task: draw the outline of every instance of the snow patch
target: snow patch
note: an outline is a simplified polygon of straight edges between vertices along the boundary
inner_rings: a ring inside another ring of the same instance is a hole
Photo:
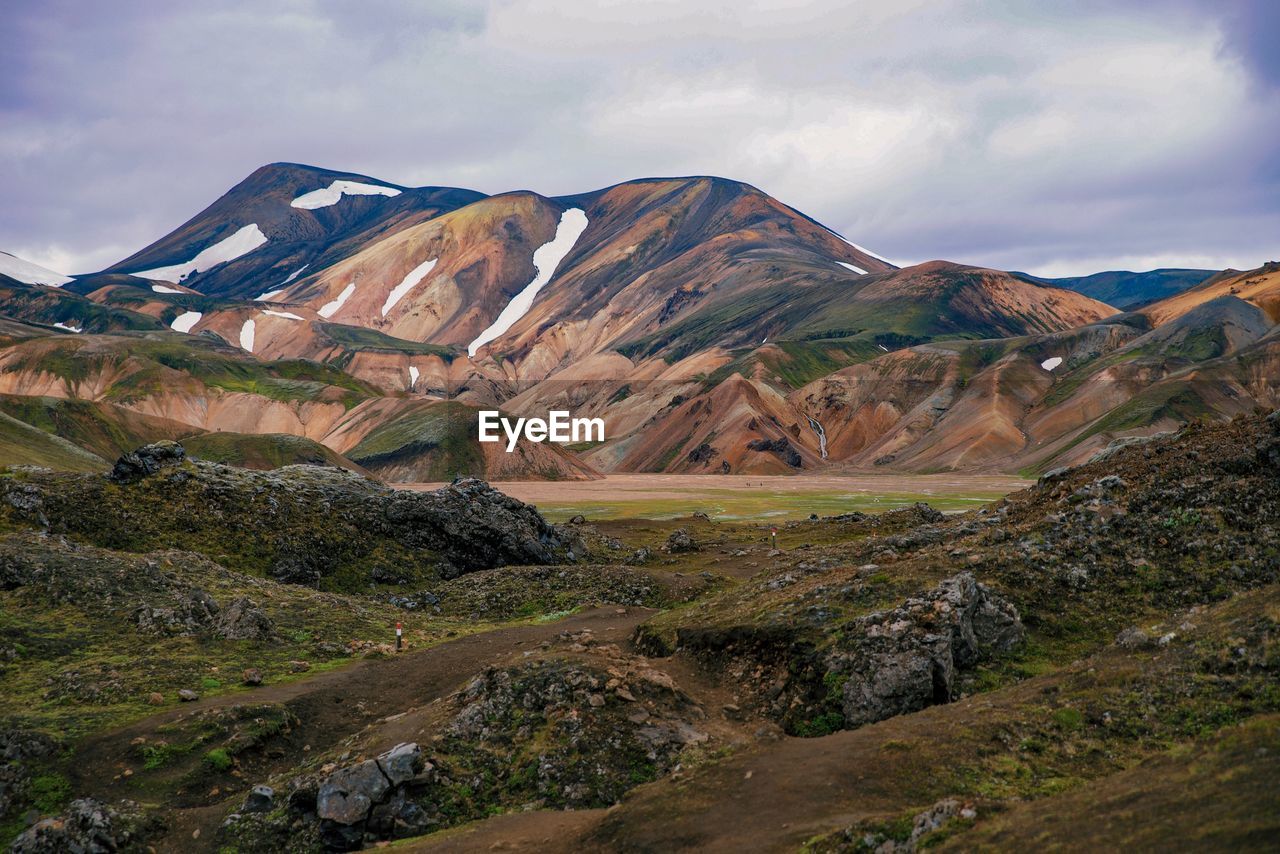
[[[170,325],[171,329],[183,333],[189,333],[194,326],[202,318],[202,312],[186,311],[174,319]]]
[[[431,259],[422,263],[409,272],[404,278],[388,295],[381,310],[381,314],[384,318],[395,305],[433,269],[439,259]]]
[[[273,290],[262,294],[254,298],[254,301],[268,301],[272,300],[279,295],[283,293],[285,289],[281,289]]]
[[[859,274],[866,275],[868,271],[846,262],[840,261],[835,262],[845,268],[855,273]]]
[[[23,283],[59,287],[72,282],[72,278],[66,276],[15,256],[10,253],[0,251],[0,273]]]
[[[78,326],[69,325],[59,321],[54,323],[53,326],[60,329],[74,333],[79,333],[83,332],[83,328]]]
[[[278,317],[300,321],[304,320],[304,318],[296,314],[289,312],[283,312],[272,310],[263,310],[263,314]]]
[[[265,244],[268,239],[255,223],[244,226],[228,237],[202,250],[192,260],[185,263],[131,273],[136,277],[179,283],[192,274],[208,270],[218,265],[241,257]]]
[[[411,365],[408,369],[410,380],[410,388],[412,389],[416,384],[420,375],[419,369]]]
[[[1041,363],[1041,368],[1047,371],[1052,371],[1062,364],[1063,360],[1063,357],[1052,357],[1045,360]]]
[[[286,279],[281,282],[281,286],[287,285],[299,276],[309,265],[309,263],[304,265],[287,276]]]
[[[402,192],[394,188],[346,180],[335,180],[328,187],[312,191],[299,196],[292,200],[291,207],[310,210],[332,206],[341,200],[344,195],[379,195],[390,197],[398,196]]]
[[[167,294],[182,294],[186,292],[179,289],[157,284],[153,284],[151,289],[156,293]]]
[[[254,348],[256,325],[254,319],[248,319],[243,323],[239,336],[239,340],[241,348],[252,353]]]
[[[348,284],[338,296],[337,298],[325,304],[318,310],[318,314],[326,319],[331,318],[336,314],[355,291],[356,286],[353,282]]]
[[[573,208],[563,212],[552,240],[538,248],[533,254],[533,262],[537,272],[535,278],[509,302],[493,323],[468,345],[468,355],[473,357],[479,348],[500,336],[529,311],[539,290],[549,282],[559,264],[572,249],[589,223],[583,209]]]
[[[883,351],[884,352],[889,352],[888,348],[882,344],[878,344],[879,349]]]

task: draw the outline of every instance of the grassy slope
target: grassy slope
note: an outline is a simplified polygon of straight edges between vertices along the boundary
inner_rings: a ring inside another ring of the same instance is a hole
[[[0,395],[0,411],[46,432],[65,439],[105,460],[111,460],[142,445],[162,439],[177,439],[194,432],[194,428],[174,422],[143,415],[107,404],[77,399]]]
[[[449,401],[428,404],[375,428],[348,454],[352,460],[373,470],[383,466],[392,466],[420,455],[431,455],[429,481],[451,480],[457,474],[484,474],[483,454],[472,437],[475,421],[475,409],[457,402]]]
[[[208,461],[254,469],[267,470],[295,464],[328,465],[355,471],[364,471],[348,459],[314,440],[289,434],[247,434],[228,432],[213,432],[187,438],[181,442],[190,456]]]
[[[60,470],[80,472],[98,471],[108,466],[104,459],[64,439],[0,412],[0,466],[15,465],[36,465]]]
[[[10,369],[50,373],[69,382],[77,382],[104,370],[115,370],[127,365],[128,373],[113,383],[103,396],[110,402],[130,402],[170,390],[173,371],[179,371],[207,387],[223,391],[256,394],[279,401],[337,400],[349,407],[379,394],[377,389],[333,367],[306,360],[261,361],[223,343],[207,337],[164,334],[87,339],[79,336],[28,342],[20,347]]]

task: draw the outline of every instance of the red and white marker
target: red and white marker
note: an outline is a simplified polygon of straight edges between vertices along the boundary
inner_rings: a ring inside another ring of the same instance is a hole
[[[402,622],[396,622],[396,650],[402,650]]]

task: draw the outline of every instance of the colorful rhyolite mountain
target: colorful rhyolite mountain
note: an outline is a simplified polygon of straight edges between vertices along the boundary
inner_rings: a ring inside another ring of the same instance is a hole
[[[644,179],[574,196],[548,197],[524,190],[495,196],[445,187],[409,188],[368,177],[289,164],[262,167],[174,232],[100,273],[69,278],[0,255],[0,311],[10,322],[0,330],[0,392],[15,398],[90,400],[103,423],[146,416],[168,425],[166,434],[236,433],[235,454],[251,463],[280,457],[250,443],[271,433],[304,437],[389,480],[434,480],[465,472],[496,477],[589,477],[601,471],[792,472],[829,466],[895,470],[1034,470],[1090,455],[1118,436],[1165,430],[1182,421],[1277,405],[1280,275],[1273,266],[1247,273],[1126,280],[1127,305],[1142,288],[1190,288],[1127,313],[1077,292],[1019,274],[936,261],[901,269],[748,184],[710,177]],[[512,455],[475,441],[475,411],[483,406],[530,417],[556,408],[606,419],[606,442],[572,448],[533,444]],[[35,425],[76,443],[56,418]]]

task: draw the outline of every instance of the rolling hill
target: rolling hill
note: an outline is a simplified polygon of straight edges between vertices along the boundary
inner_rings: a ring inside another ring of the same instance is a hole
[[[0,273],[0,311],[8,323],[0,350],[0,393],[30,400],[18,409],[34,414],[47,398],[91,402],[115,424],[123,411],[155,420],[145,438],[222,433],[220,458],[262,465],[301,454],[396,480],[439,480],[466,473],[491,477],[582,478],[606,471],[783,474],[826,468],[1032,471],[1093,453],[1113,438],[1165,429],[1188,419],[1225,417],[1275,399],[1269,369],[1280,311],[1280,275],[1274,265],[1244,273],[1175,269],[1052,280],[938,260],[901,269],[751,185],[716,177],[649,178],[555,198],[524,190],[493,195],[449,187],[410,187],[354,173],[277,162],[260,168],[178,229],[99,273],[70,278],[23,268],[26,282]],[[606,420],[606,441],[579,447],[529,445],[513,456],[475,442],[473,419],[481,406],[528,418],[559,408]],[[56,428],[32,414],[38,428],[106,458],[117,448],[92,430]],[[260,434],[298,436],[328,449],[286,447]]]

